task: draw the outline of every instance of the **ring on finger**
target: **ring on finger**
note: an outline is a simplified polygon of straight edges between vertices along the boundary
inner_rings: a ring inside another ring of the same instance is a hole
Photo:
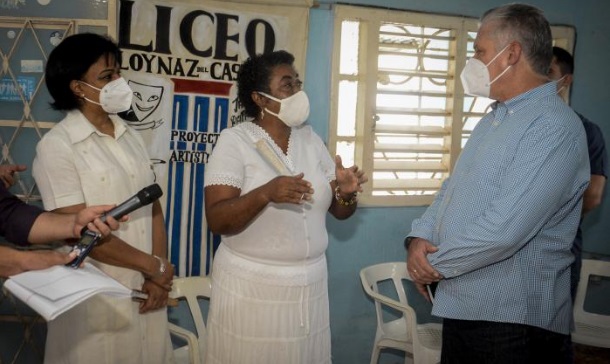
[[[300,199],[303,200],[305,195],[305,193],[303,193]]]

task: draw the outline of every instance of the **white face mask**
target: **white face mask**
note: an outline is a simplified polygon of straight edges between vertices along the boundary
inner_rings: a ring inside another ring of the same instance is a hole
[[[490,86],[510,69],[512,65],[510,65],[501,73],[490,82],[490,76],[488,66],[496,60],[498,56],[504,52],[510,44],[502,49],[489,63],[485,64],[480,60],[473,58],[468,60],[460,76],[465,93],[472,96],[477,96],[489,98],[490,94]]]
[[[262,92],[257,92],[260,94],[270,99],[280,103],[280,110],[278,114],[272,112],[265,108],[265,111],[275,116],[285,123],[288,127],[295,127],[301,125],[309,117],[310,107],[309,100],[307,95],[304,91],[300,91],[291,96],[281,100]]]
[[[100,103],[96,102],[87,98],[83,98],[87,101],[101,106],[103,110],[110,114],[114,114],[128,110],[131,107],[133,92],[124,78],[121,77],[108,83],[100,89],[85,82],[81,81],[80,82],[100,92],[99,97]]]

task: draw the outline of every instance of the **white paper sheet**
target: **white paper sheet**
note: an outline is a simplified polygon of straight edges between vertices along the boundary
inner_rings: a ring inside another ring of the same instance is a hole
[[[52,320],[64,312],[96,294],[108,294],[118,296],[131,297],[133,291],[110,277],[91,264],[85,263],[84,268],[76,269],[64,266],[56,266],[43,270],[24,272],[11,277],[4,283],[4,287],[14,295],[37,312],[48,321]]]

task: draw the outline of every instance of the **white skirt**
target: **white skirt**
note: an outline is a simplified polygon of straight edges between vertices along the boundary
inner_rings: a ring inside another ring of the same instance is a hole
[[[326,260],[324,255],[306,263],[294,266],[274,265],[251,261],[235,254],[227,247],[221,244],[215,256],[212,275],[212,291],[207,330],[206,364],[322,364],[331,363],[330,336]]]

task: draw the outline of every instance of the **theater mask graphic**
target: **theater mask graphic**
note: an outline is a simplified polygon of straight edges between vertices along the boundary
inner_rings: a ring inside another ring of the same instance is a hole
[[[119,115],[125,120],[128,121],[131,126],[137,130],[154,129],[158,128],[163,122],[163,118],[157,118],[155,112],[161,103],[164,93],[164,86],[144,84],[129,79],[128,83],[133,92],[133,99],[131,109]]]

